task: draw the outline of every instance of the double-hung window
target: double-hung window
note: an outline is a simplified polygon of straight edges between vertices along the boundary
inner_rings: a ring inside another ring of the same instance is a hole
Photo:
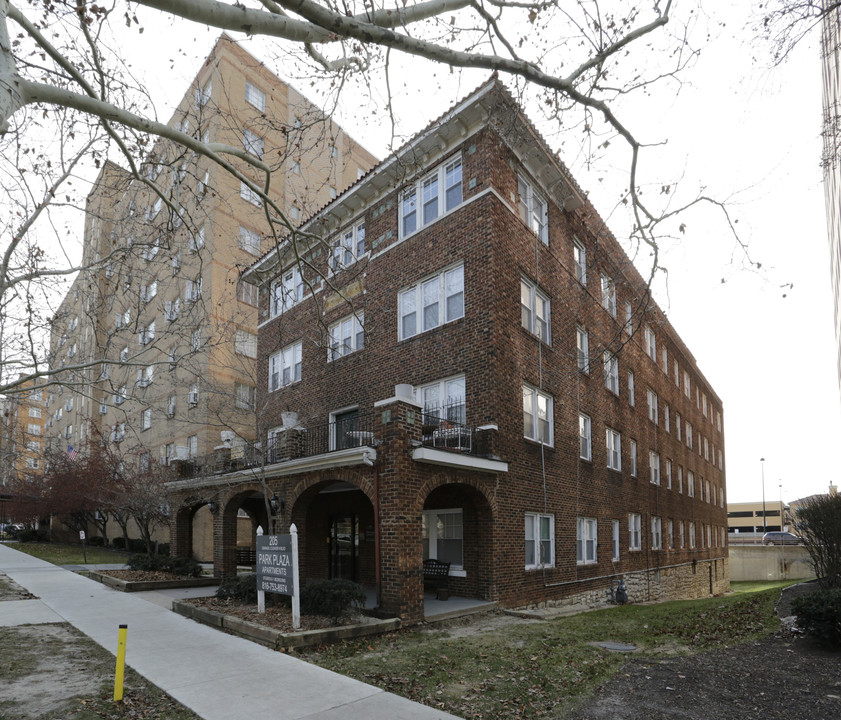
[[[147,408],[142,411],[141,416],[141,430],[146,430],[151,428],[152,424],[152,408]]]
[[[257,358],[257,335],[244,330],[236,330],[235,337],[235,353],[251,358]]]
[[[656,337],[652,328],[647,324],[644,329],[645,343],[645,349],[650,358],[656,362],[657,358],[656,351]]]
[[[592,435],[591,418],[583,413],[579,413],[579,446],[580,458],[589,461],[592,459]]]
[[[689,470],[687,473],[687,495],[690,497],[695,497],[695,479],[693,471]]]
[[[548,204],[544,197],[537,192],[531,182],[521,175],[518,178],[518,212],[522,221],[529,226],[542,242],[548,245],[549,241],[548,232]]]
[[[423,554],[424,559],[435,559],[445,562],[450,562],[450,570],[463,570],[463,511],[460,507],[455,509],[440,509],[424,511],[422,517],[422,532]]]
[[[362,349],[364,345],[364,333],[363,329],[364,319],[362,314],[348,316],[331,325],[329,329],[330,342],[328,352],[328,362]]]
[[[615,562],[620,560],[620,520],[612,520],[612,560]]]
[[[662,549],[662,522],[661,518],[656,516],[651,518],[651,548],[654,550],[658,550]]]
[[[609,352],[604,352],[604,359],[605,386],[613,393],[619,395],[619,383],[618,360],[614,354]]]
[[[672,490],[672,470],[673,464],[671,459],[667,459],[665,468],[666,484],[667,489]]]
[[[245,181],[241,181],[240,196],[243,199],[257,207],[262,207],[262,199],[259,193],[250,187]]]
[[[551,344],[550,325],[550,300],[544,293],[539,290],[535,284],[521,278],[521,323],[524,328],[549,344]]]
[[[636,440],[630,440],[630,473],[632,477],[637,477],[638,471],[638,445]]]
[[[398,296],[399,316],[399,339],[403,340],[464,316],[464,269],[462,264],[433,277],[424,280],[400,292]]]
[[[574,271],[576,279],[583,285],[586,285],[587,280],[586,257],[586,250],[583,244],[575,237],[573,240],[573,249]]]
[[[621,434],[617,431],[608,427],[606,431],[607,467],[612,470],[621,471]]]
[[[554,566],[554,516],[547,514],[525,513],[525,569],[536,569]]]
[[[577,521],[576,544],[576,560],[578,564],[593,564],[597,562],[597,520],[593,518],[578,517]]]
[[[405,237],[415,232],[461,204],[462,200],[462,161],[460,156],[440,166],[430,174],[413,184],[402,194],[400,202],[401,221],[400,226],[401,236]]]
[[[256,387],[245,383],[235,382],[235,407],[247,410],[254,410],[256,406]]]
[[[348,267],[364,255],[366,251],[365,240],[365,222],[363,221],[345,230],[334,240],[331,258],[331,270],[336,271]]]
[[[245,129],[243,135],[243,146],[245,151],[258,159],[262,159],[264,152],[264,139],[254,132],[248,129]]]
[[[602,304],[605,309],[615,318],[617,313],[616,287],[613,279],[606,275],[602,275],[601,280]]]
[[[253,255],[259,255],[261,248],[261,241],[258,233],[241,226],[239,227],[238,246]]]
[[[660,457],[659,453],[650,450],[649,456],[650,478],[651,483],[658,486],[661,484],[660,471]]]
[[[524,384],[522,389],[523,407],[524,437],[549,446],[553,446],[553,397],[531,386]]]
[[[638,513],[629,513],[629,550],[636,551],[641,550],[641,515]]]
[[[652,389],[648,389],[647,393],[648,407],[648,417],[654,424],[658,424],[658,396]]]
[[[269,390],[273,391],[301,380],[302,360],[302,341],[291,344],[269,357]]]
[[[414,398],[423,408],[424,425],[438,425],[443,420],[464,424],[466,420],[466,409],[465,376],[463,375],[430,383],[414,388]]]
[[[271,307],[271,313],[272,317],[276,316],[289,309],[303,300],[304,287],[299,268],[296,266],[285,271],[279,280],[275,282],[272,288]]]
[[[578,369],[586,374],[589,374],[589,342],[588,331],[582,326],[578,324],[576,337],[577,341],[577,363]]]
[[[265,111],[265,103],[266,97],[264,92],[249,82],[247,80],[245,87],[245,100],[250,104],[262,112]]]

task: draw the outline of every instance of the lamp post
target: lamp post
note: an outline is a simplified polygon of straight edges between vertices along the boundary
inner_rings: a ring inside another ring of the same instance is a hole
[[[781,540],[780,545],[781,549],[780,554],[780,560],[782,579],[787,580],[787,570],[785,562],[784,551],[786,540],[786,536],[782,534],[784,530],[784,507],[782,501],[782,485],[780,482],[779,487],[780,509],[780,528],[781,532],[780,538]]]
[[[763,517],[763,533],[767,532],[766,512],[765,495],[764,467],[765,459],[764,457],[760,459],[761,465],[762,487],[762,495]]]

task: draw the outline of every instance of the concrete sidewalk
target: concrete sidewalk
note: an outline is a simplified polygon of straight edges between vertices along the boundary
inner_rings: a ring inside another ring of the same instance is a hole
[[[126,663],[139,673],[206,720],[226,720],[257,717],[287,720],[428,720],[455,717],[296,659],[183,618],[147,600],[114,590],[69,571],[17,551],[7,545],[0,545],[0,570],[39,599],[0,603],[0,626],[12,620],[26,622],[68,622],[115,655],[119,624],[128,624]]]

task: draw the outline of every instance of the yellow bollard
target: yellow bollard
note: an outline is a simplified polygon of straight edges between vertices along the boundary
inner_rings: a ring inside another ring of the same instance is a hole
[[[123,624],[119,625],[118,648],[116,663],[114,694],[114,702],[122,701],[123,695],[124,673],[126,647],[127,625]]]

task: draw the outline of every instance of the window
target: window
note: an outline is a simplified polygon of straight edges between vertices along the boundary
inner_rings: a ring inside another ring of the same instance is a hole
[[[650,478],[651,483],[658,486],[661,484],[660,473],[660,454],[650,450],[649,456]]]
[[[648,417],[654,424],[658,424],[658,396],[652,389],[648,389],[647,393],[648,405]]]
[[[690,377],[689,373],[686,371],[684,371],[683,376],[684,392],[685,396],[691,400]]]
[[[256,387],[246,384],[237,382],[234,387],[235,391],[235,407],[247,410],[254,410],[256,406]]]
[[[201,196],[205,194],[209,187],[209,171],[206,171],[201,179],[197,183],[197,195]]]
[[[616,562],[620,560],[620,520],[612,520],[612,561]]]
[[[678,465],[677,477],[678,475],[678,490],[679,494],[683,494],[683,467]]]
[[[401,235],[405,237],[432,222],[440,216],[461,204],[462,200],[462,161],[460,157],[442,165],[432,173],[415,183],[402,194],[400,202],[401,221],[400,226]]]
[[[257,286],[246,282],[240,282],[237,287],[237,299],[242,302],[252,306],[257,306],[259,302],[259,290]]]
[[[702,412],[705,418],[708,417],[708,405],[707,396],[703,393],[701,399]]]
[[[27,424],[27,433],[31,435],[41,435],[41,429],[40,425],[32,423]]]
[[[647,324],[644,329],[645,349],[650,358],[656,362],[657,358],[656,351],[656,337],[652,328]]]
[[[331,325],[329,329],[330,343],[328,350],[328,361],[332,361],[364,348],[364,333],[363,328],[364,318],[361,314],[348,316]]]
[[[155,334],[155,322],[153,319],[139,334],[138,339],[140,344],[144,345],[148,344],[154,340]]]
[[[460,265],[433,277],[425,280],[399,293],[398,300],[400,321],[399,325],[400,341],[464,316],[464,268]]]
[[[190,252],[194,253],[204,247],[205,241],[205,228],[203,226],[194,233],[190,235],[188,243],[188,248]]]
[[[685,528],[684,521],[679,521],[679,545],[682,550],[685,546]]]
[[[144,302],[149,303],[157,294],[157,281],[154,281],[148,285],[141,286],[141,298]]]
[[[450,562],[450,570],[463,570],[463,512],[461,508],[451,509],[425,510],[422,515],[422,531],[423,553],[424,559],[435,559],[445,562]]]
[[[204,107],[210,100],[212,91],[212,81],[210,80],[201,88],[197,88],[195,95],[196,106],[200,108]]]
[[[680,383],[679,364],[676,358],[673,362],[674,373],[673,374],[675,384],[679,389]]]
[[[27,457],[25,460],[25,465],[27,469],[39,469],[39,459],[36,457]]]
[[[630,462],[631,466],[630,471],[632,477],[637,477],[638,471],[638,446],[636,440],[630,440]]]
[[[575,237],[573,240],[573,249],[574,271],[576,279],[583,285],[586,285],[587,278],[586,259],[586,250],[583,244]]]
[[[674,523],[672,519],[667,520],[667,545],[668,549],[674,549]]]
[[[651,548],[654,550],[658,550],[662,549],[662,522],[660,517],[651,517]]]
[[[546,201],[534,188],[530,182],[521,175],[518,178],[518,212],[522,221],[529,226],[542,242],[548,245],[549,241],[548,232],[548,206]]]
[[[553,445],[553,401],[552,397],[534,388],[524,384],[522,389],[523,405],[524,437],[551,446]]]
[[[28,407],[28,416],[35,418],[42,418],[42,412],[41,408],[33,407]]]
[[[715,504],[714,503],[714,502],[711,498],[710,491],[711,493],[711,484],[709,480],[707,480],[705,484],[706,490],[706,499],[707,503]]]
[[[199,401],[199,383],[197,382],[192,384],[190,389],[188,393],[188,404],[191,408],[197,405]]]
[[[466,422],[466,393],[465,378],[463,375],[427,384],[414,388],[413,394],[415,399],[423,408],[424,420],[424,425],[438,425],[440,420],[447,420],[463,424]]]
[[[630,336],[633,332],[633,310],[631,302],[627,301],[625,303],[625,325],[624,329]]]
[[[613,279],[605,275],[602,275],[601,280],[602,305],[615,319],[617,312],[616,288]]]
[[[178,318],[180,310],[180,298],[177,298],[173,301],[165,301],[164,306],[164,316],[166,321],[171,322],[175,321]]]
[[[630,406],[635,407],[635,376],[633,371],[628,371],[628,386],[629,402]]]
[[[194,458],[198,455],[197,451],[198,443],[198,439],[197,435],[192,435],[188,437],[188,443],[187,447],[188,451],[188,457]]]
[[[593,518],[584,518],[578,517],[577,522],[576,547],[576,560],[578,564],[593,564],[597,562],[597,521]]]
[[[670,432],[670,407],[667,403],[664,409],[664,428],[666,432]]]
[[[176,457],[175,443],[168,443],[162,447],[164,461],[164,465],[169,466]]]
[[[122,404],[127,399],[126,390],[126,385],[121,385],[117,390],[113,398],[113,404],[118,405]]]
[[[235,353],[251,358],[257,358],[257,335],[244,330],[237,330],[235,334]]]
[[[292,307],[303,299],[304,286],[298,267],[293,267],[282,274],[281,279],[275,282],[272,288],[271,313],[273,317],[278,315]]]
[[[171,418],[175,416],[176,410],[177,396],[173,394],[168,397],[166,413],[168,418]]]
[[[154,376],[154,365],[150,365],[144,368],[139,368],[137,372],[138,377],[137,384],[140,387],[147,387],[153,382]]]
[[[685,438],[686,446],[691,449],[693,448],[693,428],[691,424],[687,421],[685,424]]]
[[[269,390],[273,391],[301,380],[302,358],[302,342],[299,341],[286,347],[280,351],[270,356],[269,361]]]
[[[525,513],[525,569],[535,569],[554,566],[554,516],[545,514]]]
[[[199,327],[193,330],[191,337],[191,350],[196,353],[201,347],[202,340],[201,339],[201,331]]]
[[[261,250],[261,242],[259,234],[240,225],[239,230],[238,243],[239,247],[254,255],[259,255]]]
[[[241,188],[240,192],[241,198],[258,207],[262,207],[262,199],[259,193],[250,187],[245,181],[241,181]]]
[[[185,280],[185,302],[196,302],[201,297],[202,287],[202,280],[200,277],[194,280]]]
[[[289,215],[292,220],[297,221],[300,219],[301,213],[300,209],[297,205],[292,205],[289,210]],[[299,168],[298,163],[294,164]],[[297,172],[300,173],[300,169],[298,169]]]
[[[637,513],[629,513],[629,550],[633,551],[637,551],[641,550],[641,515]]]
[[[672,460],[667,458],[665,467],[666,485],[667,489],[672,490]]]
[[[709,461],[709,443],[708,438],[704,437],[703,439],[704,449],[704,457],[706,461]]]
[[[607,466],[607,467],[617,471],[621,471],[621,436],[619,432],[608,427],[606,430]]]
[[[551,345],[550,326],[550,299],[538,289],[536,285],[525,279],[521,279],[521,323],[524,328]]]
[[[678,441],[682,441],[681,432],[681,415],[676,413],[675,421],[676,431],[676,436]]]
[[[247,81],[245,88],[245,100],[250,104],[262,112],[265,111],[265,102],[266,98],[265,93]]]
[[[152,408],[148,408],[143,410],[141,414],[141,430],[146,430],[151,428],[152,424]]]
[[[695,548],[696,542],[696,530],[694,522],[689,522],[689,548]]]
[[[695,485],[694,474],[691,470],[687,472],[687,493],[689,497],[695,497]]]
[[[171,261],[172,269],[172,276],[177,275],[177,274],[181,267],[182,261],[182,257],[181,250],[178,250],[173,256]]]
[[[588,332],[583,326],[579,325],[577,327],[577,357],[578,369],[583,372],[589,374],[589,349]]]
[[[245,151],[251,155],[259,159],[263,159],[264,149],[264,139],[254,132],[246,128],[243,133],[243,146]]]
[[[592,456],[591,417],[584,414],[579,414],[579,444],[580,458],[591,462]]]
[[[662,364],[664,373],[668,376],[668,353],[667,349],[664,345],[661,352],[662,358]]]
[[[361,222],[356,225],[345,230],[334,240],[333,245],[330,267],[334,272],[351,265],[366,253],[365,238],[365,222]]]
[[[604,352],[604,359],[605,385],[612,393],[619,395],[619,384],[618,361],[615,355],[609,352]]]

